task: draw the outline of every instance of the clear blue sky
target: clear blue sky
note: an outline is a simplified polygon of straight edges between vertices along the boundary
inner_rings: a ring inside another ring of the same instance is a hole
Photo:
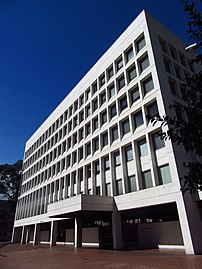
[[[168,1],[156,0],[82,0],[78,1],[64,0],[0,0],[0,7],[0,131],[0,164],[7,163],[11,164],[22,158],[26,141],[85,74],[143,9],[147,11],[184,40],[189,43],[189,39],[186,35],[187,23],[187,16],[183,11],[183,5],[180,0],[172,0]]]

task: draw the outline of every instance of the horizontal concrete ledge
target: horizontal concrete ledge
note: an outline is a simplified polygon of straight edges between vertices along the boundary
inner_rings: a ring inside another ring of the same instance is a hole
[[[161,249],[166,249],[175,250],[173,249],[180,250],[185,250],[185,246],[183,245],[158,245],[158,248]]]
[[[82,246],[86,247],[85,246],[99,247],[99,243],[84,243],[86,242],[82,243]],[[56,245],[69,245],[73,246],[74,244],[74,242],[56,242]],[[50,242],[46,241],[41,241],[40,244],[50,244]],[[29,243],[33,243],[33,241],[29,241]]]

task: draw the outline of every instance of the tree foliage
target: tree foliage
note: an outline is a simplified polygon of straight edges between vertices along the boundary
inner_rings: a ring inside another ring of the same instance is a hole
[[[22,168],[22,160],[18,160],[15,164],[11,165],[7,164],[0,165],[0,194],[1,194],[3,198],[7,199],[15,203],[16,205],[17,201],[18,195],[21,182]]]
[[[169,106],[169,109],[174,109],[177,115],[173,117],[166,115],[155,119],[151,119],[153,123],[160,122],[162,126],[168,125],[168,131],[161,133],[163,139],[171,139],[172,142],[182,146],[188,154],[192,153],[193,160],[187,163],[183,163],[184,167],[188,173],[181,178],[182,182],[182,191],[185,192],[188,190],[193,193],[197,190],[202,190],[202,165],[201,161],[202,155],[202,70],[197,73],[195,73],[190,77],[186,78],[186,82],[181,85],[184,93],[184,101],[179,103],[175,103]],[[202,48],[202,22],[201,13],[197,10],[194,2],[187,0],[183,1],[184,7],[184,11],[187,12],[189,20],[187,33],[191,39],[196,42],[198,48]],[[201,70],[202,59],[202,55],[198,54],[191,62],[200,65]]]

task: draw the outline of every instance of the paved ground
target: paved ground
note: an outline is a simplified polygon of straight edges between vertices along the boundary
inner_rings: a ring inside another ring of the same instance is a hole
[[[50,248],[46,245],[33,246],[30,244],[27,245],[11,244],[0,247],[0,269],[67,269],[119,269],[132,269],[130,268],[140,269],[202,269],[202,256],[185,255],[182,251],[160,251],[156,250],[136,251],[117,251],[93,249],[87,248],[79,249],[76,251],[71,246],[58,246]]]

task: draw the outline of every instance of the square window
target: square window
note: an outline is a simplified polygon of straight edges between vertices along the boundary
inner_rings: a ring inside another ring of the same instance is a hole
[[[107,144],[108,146],[108,133],[107,132],[103,134],[102,135],[102,145],[104,148]]]
[[[136,42],[136,46],[137,54],[144,46],[145,48],[146,43],[145,40],[144,35],[140,37]]]
[[[100,173],[100,169],[99,160],[98,160],[94,162],[95,175],[101,174]]]
[[[163,138],[162,138],[160,133],[154,133],[152,136],[153,139],[154,149],[157,150],[163,147],[165,147],[165,143]]]
[[[139,98],[140,100],[140,95],[138,86],[137,86],[131,90],[130,93],[131,104],[132,104],[138,100]]]
[[[93,119],[93,130],[94,132],[97,128],[98,130],[99,125],[98,127],[98,117],[97,117]]]
[[[93,152],[97,152],[95,151],[99,150],[99,139],[97,136],[93,141]]]
[[[169,84],[170,90],[172,94],[177,95],[176,90],[176,84],[173,80],[169,80]]]
[[[114,73],[113,66],[112,66],[107,70],[108,80],[113,77]]]
[[[113,155],[114,159],[114,163],[115,167],[121,165],[121,159],[119,150],[118,150],[116,151],[115,151]]]
[[[132,160],[133,160],[133,155],[132,146],[130,145],[126,147],[125,148],[125,153],[126,161],[128,162]]]
[[[90,155],[91,153],[91,143],[90,142],[86,144],[86,157]]]
[[[149,105],[147,107],[147,117],[148,121],[149,121],[154,118],[157,117],[159,117],[159,115],[157,103],[155,100],[154,102],[153,102]]]
[[[77,161],[77,151],[74,151],[72,154],[72,165],[76,163]]]
[[[133,115],[135,128],[139,127],[140,126],[144,123],[143,119],[142,110],[141,110],[137,112]]]
[[[89,100],[91,96],[90,93],[90,89],[87,89],[85,93],[86,97],[86,99],[84,100],[88,101]]]
[[[102,106],[106,101],[106,92],[105,91],[101,93],[100,96],[100,106]]]
[[[115,94],[115,87],[113,83],[110,87],[109,85],[108,92],[109,99],[113,97]]]
[[[137,73],[135,65],[134,65],[127,70],[128,82],[129,84],[137,75]]]
[[[142,172],[143,186],[144,189],[153,187],[151,172],[149,169],[148,171],[146,171]]]
[[[84,119],[84,111],[82,111],[84,110],[80,111],[79,116],[79,123],[81,123]]]
[[[73,106],[70,106],[69,109],[69,117],[72,115],[73,111]]]
[[[92,85],[92,92],[94,95],[96,91],[97,93],[98,88],[97,90],[97,81],[95,81]]]
[[[74,113],[78,108],[78,100],[74,102]]]
[[[86,107],[86,118],[90,116],[91,115],[91,111],[90,104]]]
[[[125,85],[125,79],[123,74],[121,77],[117,79],[117,84],[119,92]]]
[[[122,134],[123,136],[128,133],[130,132],[130,125],[128,117],[126,120],[125,118],[124,122],[123,120],[121,126],[122,124]]]
[[[142,157],[148,155],[148,151],[146,139],[145,138],[141,140],[138,142],[138,144],[140,157]]]
[[[171,183],[172,181],[170,171],[169,166],[167,163],[166,165],[160,166],[159,169],[159,178],[160,184],[164,184]]]
[[[142,83],[144,94],[145,95],[149,92],[154,89],[153,80],[151,76],[150,75],[147,79],[142,82]]]
[[[105,109],[101,114],[101,125],[105,124],[107,121],[107,112]]]
[[[120,113],[125,109],[128,107],[127,98],[125,95],[124,97],[123,97],[119,99]]]
[[[110,119],[111,119],[117,115],[116,103],[115,103],[109,107],[110,113]]]
[[[90,122],[88,122],[85,127],[86,127],[86,137],[91,134],[91,126]]]
[[[84,103],[84,95],[81,95],[79,99],[80,103],[80,108]]]
[[[98,100],[99,99],[95,98],[92,103],[93,103],[93,112],[98,109]]]
[[[128,63],[131,59],[132,61],[132,59],[134,56],[133,48],[132,47],[126,51],[125,55],[126,59],[126,63]]]
[[[83,159],[84,155],[83,154],[83,147],[81,147],[81,149],[80,147],[78,151],[79,155],[79,161]]]
[[[116,61],[116,71],[118,72],[123,66],[123,61],[122,57],[120,58]]]
[[[111,136],[112,142],[113,142],[119,138],[118,132],[118,128],[117,125],[111,128]]]
[[[90,178],[91,176],[91,165],[87,165],[86,168],[86,174],[87,178]]]
[[[129,192],[133,192],[137,190],[136,181],[136,176],[134,175],[132,175],[128,177],[129,188]]]
[[[84,131],[83,126],[79,131],[79,141],[81,141],[84,137]]]
[[[109,158],[109,156],[107,156],[103,158],[104,171],[106,171],[110,169]]]
[[[100,84],[100,89],[105,83],[105,75],[104,74],[100,76],[99,80]]]
[[[166,47],[166,43],[163,39],[159,38],[159,40],[160,46],[162,51],[166,53],[167,51]]]
[[[150,65],[148,55],[147,54],[139,60],[140,73],[141,73]]]

